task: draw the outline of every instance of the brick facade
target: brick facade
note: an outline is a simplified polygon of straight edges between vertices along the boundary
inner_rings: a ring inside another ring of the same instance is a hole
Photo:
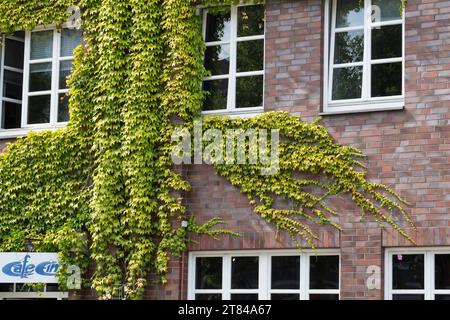
[[[418,227],[417,231],[409,230],[419,246],[441,246],[450,244],[450,196],[448,192],[450,185],[450,89],[448,81],[450,76],[450,1],[434,0],[408,0],[405,25],[406,73],[405,81],[406,101],[405,110],[323,116],[323,123],[338,142],[357,147],[368,155],[366,161],[371,181],[384,183],[392,187],[411,204],[408,209]],[[317,118],[321,112],[323,80],[323,52],[324,8],[322,0],[282,1],[269,1],[266,6],[265,106],[265,110],[283,110],[299,115],[307,122]],[[187,175],[193,189],[187,196],[188,209],[202,220],[215,216],[221,216],[227,221],[230,228],[243,234],[240,238],[226,238],[220,241],[203,238],[189,250],[223,250],[293,248],[293,244],[286,238],[275,239],[274,230],[252,212],[244,196],[207,166],[192,166],[187,169]],[[384,269],[384,248],[412,245],[390,230],[382,230],[369,217],[361,222],[359,213],[347,198],[336,203],[343,231],[319,230],[320,240],[316,245],[321,248],[341,248],[341,299],[384,299],[384,290],[368,290],[366,284],[367,266],[374,265]]]

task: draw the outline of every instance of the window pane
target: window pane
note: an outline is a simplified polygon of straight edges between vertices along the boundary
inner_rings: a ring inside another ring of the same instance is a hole
[[[0,292],[13,292],[14,289],[13,284],[1,283],[0,284]]]
[[[422,294],[394,294],[393,296],[393,300],[424,300],[424,295]]]
[[[450,289],[450,254],[436,254],[435,257],[435,289]]]
[[[22,88],[23,74],[6,70],[5,69],[4,74],[3,93],[4,97],[10,98],[13,99],[22,100]]]
[[[364,30],[359,31],[341,32],[336,33],[336,40],[334,56],[334,63],[345,63],[358,62],[363,60],[364,44]]]
[[[381,59],[398,57],[402,57],[402,25],[395,25],[393,26],[387,26],[379,28],[372,29],[372,59]]]
[[[287,256],[283,257],[274,256],[272,257],[271,272],[271,289],[300,289],[300,256]]]
[[[50,102],[51,100],[50,95],[44,95],[42,96],[35,96],[29,97],[28,104],[28,124],[32,124],[49,123],[50,121]]]
[[[299,294],[271,294],[271,300],[298,300],[300,299]]]
[[[230,15],[229,8],[223,9],[229,12],[225,12],[214,14],[207,14],[206,23],[206,35],[205,40],[206,42],[219,41],[230,41],[231,20]]]
[[[393,256],[393,289],[424,289],[424,254],[411,254],[405,255],[397,254]]]
[[[31,92],[51,90],[52,74],[52,62],[48,63],[30,64],[30,68],[29,91]]]
[[[239,37],[259,35],[264,35],[264,5],[251,5],[249,6],[242,6],[238,7],[238,25],[237,36]]]
[[[450,300],[450,295],[435,295],[435,300]]]
[[[24,43],[22,42],[9,39],[5,39],[5,63],[4,61],[5,66],[7,66],[19,69],[23,69],[24,57]]]
[[[231,300],[258,300],[258,294],[231,294]]]
[[[222,300],[222,295],[220,294],[196,294],[195,296],[195,300],[206,300],[210,301],[215,300]]]
[[[310,280],[309,289],[339,289],[339,256],[310,256]]]
[[[61,46],[60,55],[61,57],[68,56],[72,56],[75,48],[77,46],[81,43],[82,39],[82,32],[81,30],[71,29],[63,29],[61,32]]]
[[[332,99],[335,100],[352,99],[361,98],[362,86],[362,65],[357,67],[341,68],[335,68],[333,71],[333,80]]]
[[[9,129],[20,128],[21,126],[21,117],[22,105],[8,102],[3,102],[3,122],[2,127],[5,129]]]
[[[31,37],[31,60],[39,59],[50,58],[53,56],[53,30],[48,30],[50,31],[32,32]]]
[[[373,9],[372,13],[373,21],[376,22],[393,20],[397,20],[401,19],[401,0],[372,0],[372,5]],[[373,8],[377,6],[379,8]]]
[[[46,292],[60,292],[61,290],[59,289],[59,285],[57,284],[46,284]]]
[[[69,107],[68,109],[69,101],[69,97],[64,93],[60,94],[59,93],[58,102],[58,122],[65,122],[69,121]]]
[[[196,289],[222,289],[222,257],[208,257],[206,258],[196,258]]]
[[[372,65],[372,73],[371,77],[372,85],[372,97],[389,96],[402,95],[402,63],[400,62],[398,63],[380,64],[376,64]]]
[[[258,107],[263,105],[263,76],[238,77],[236,80],[236,108]]]
[[[237,42],[237,72],[258,71],[263,70],[264,54],[264,40],[258,40],[254,41],[247,41]]]
[[[364,26],[364,11],[363,9],[364,1],[356,0],[337,0],[337,6],[336,27],[338,28],[345,27]]]
[[[219,110],[226,109],[227,105],[228,80],[228,79],[223,79],[219,80],[203,81],[203,90],[207,92],[203,107],[203,110]]]
[[[258,289],[259,257],[232,257],[231,280],[231,289]]]
[[[72,61],[70,60],[66,61],[62,61],[60,62],[59,81],[59,89],[66,89],[67,87],[67,79],[70,75],[72,66]]]
[[[220,75],[229,73],[230,53],[230,45],[222,45],[220,46],[215,46],[207,47],[205,53],[205,68],[212,73],[210,75]]]
[[[309,297],[310,300],[339,300],[339,295],[337,294],[310,294]]]

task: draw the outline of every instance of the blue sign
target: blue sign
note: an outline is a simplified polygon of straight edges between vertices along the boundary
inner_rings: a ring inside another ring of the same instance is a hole
[[[56,276],[58,271],[59,265],[57,258],[57,254],[53,253],[0,253],[0,282],[33,283],[43,282],[44,283],[57,283],[57,278]]]

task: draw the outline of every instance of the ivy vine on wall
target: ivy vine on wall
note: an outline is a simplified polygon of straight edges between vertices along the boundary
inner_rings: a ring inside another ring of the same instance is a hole
[[[118,284],[125,284],[126,299],[142,298],[149,271],[156,270],[164,283],[170,257],[186,250],[190,233],[205,234],[213,237],[234,232],[216,227],[224,222],[219,217],[202,224],[195,223],[195,213],[187,213],[181,195],[189,189],[189,184],[175,171],[171,160],[172,134],[180,125],[192,130],[192,123],[199,115],[204,95],[199,84],[206,73],[202,63],[204,49],[199,18],[196,14],[196,1],[184,0],[37,0],[31,1],[5,0],[0,3],[0,30],[5,33],[17,30],[30,30],[39,25],[62,25],[71,15],[66,9],[75,4],[81,9],[84,44],[76,49],[72,75],[69,80],[70,92],[70,120],[66,128],[29,134],[10,145],[0,157],[0,251],[22,251],[25,238],[38,239],[36,251],[58,251],[61,260],[60,285],[64,288],[66,281],[66,266],[77,264],[85,276],[90,265],[94,265],[94,275],[84,283],[93,287],[101,299],[108,299],[118,294]],[[247,195],[254,212],[296,240],[303,238],[312,246],[316,235],[305,221],[339,227],[331,216],[336,215],[326,200],[338,194],[348,194],[363,212],[371,214],[380,225],[387,223],[411,240],[391,216],[395,210],[413,225],[404,208],[405,202],[392,190],[386,186],[369,182],[359,160],[363,155],[356,148],[338,145],[318,122],[304,123],[298,117],[280,112],[271,112],[250,119],[204,118],[204,127],[224,131],[230,128],[280,129],[283,140],[280,146],[280,171],[275,175],[261,176],[258,165],[212,164],[218,172]],[[277,208],[278,199],[290,200],[290,209]],[[239,1],[206,1],[205,4],[231,4]],[[189,220],[187,228],[181,225],[182,220]],[[313,186],[318,193],[309,190]]]

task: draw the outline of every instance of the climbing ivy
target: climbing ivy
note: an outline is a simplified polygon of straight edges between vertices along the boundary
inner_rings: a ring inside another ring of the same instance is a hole
[[[183,193],[189,190],[189,184],[176,169],[171,161],[172,134],[181,127],[189,130],[199,114],[204,95],[199,84],[206,74],[202,62],[204,49],[199,18],[196,14],[196,1],[186,0],[78,0],[42,0],[36,1],[5,0],[0,3],[0,30],[5,33],[17,30],[31,30],[39,25],[62,25],[72,13],[66,9],[75,4],[81,9],[84,44],[76,49],[72,75],[69,80],[71,118],[66,128],[29,134],[9,145],[0,157],[0,251],[22,251],[25,238],[36,239],[36,251],[59,251],[62,267],[59,274],[61,288],[66,286],[66,270],[69,265],[80,266],[86,285],[91,285],[102,299],[109,299],[119,294],[119,285],[124,285],[126,298],[135,299],[142,297],[149,273],[156,270],[164,283],[170,257],[186,250],[191,233],[217,236],[234,232],[216,227],[224,222],[219,217],[202,224],[195,223],[195,213],[188,214],[182,200]],[[396,211],[413,224],[403,207],[406,203],[392,190],[386,186],[369,182],[358,158],[363,156],[357,149],[337,144],[318,122],[306,123],[296,116],[274,112],[248,119],[238,119],[210,117],[204,119],[204,127],[224,132],[228,129],[279,129],[283,138],[280,148],[280,171],[273,175],[262,175],[257,164],[240,165],[211,162],[218,172],[247,195],[255,213],[297,241],[302,237],[311,246],[317,237],[310,224],[329,224],[339,229],[328,199],[340,194],[349,194],[362,212],[371,214],[380,225],[386,222],[410,240],[391,215]],[[292,206],[286,210],[277,206],[279,199],[289,200]],[[239,1],[205,1],[204,4],[231,4]],[[95,270],[92,280],[86,278],[90,267]],[[189,221],[186,228],[181,221]]]

